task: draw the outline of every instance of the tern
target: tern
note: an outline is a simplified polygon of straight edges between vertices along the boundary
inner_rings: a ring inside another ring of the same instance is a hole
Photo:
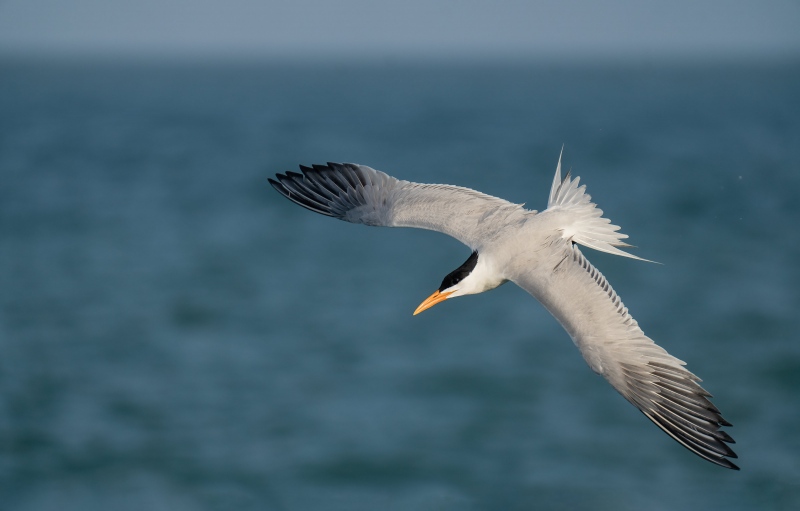
[[[628,238],[601,213],[578,180],[569,171],[562,180],[560,155],[546,209],[540,212],[468,188],[439,184],[424,184],[400,180],[369,167],[352,163],[300,166],[302,173],[288,172],[268,181],[276,190],[291,201],[314,212],[353,223],[375,226],[420,228],[442,232],[466,244],[472,251],[467,261],[446,276],[437,290],[414,310],[414,315],[448,299],[487,291],[511,281],[536,298],[563,326],[593,371],[603,376],[619,393],[677,442],[702,458],[723,467],[739,470],[728,458],[738,458],[728,444],[736,443],[721,427],[732,426],[722,416],[698,378],[684,367],[686,363],[672,356],[646,336],[605,277],[585,258],[578,245],[621,256],[646,261],[617,247],[631,247],[621,240]]]

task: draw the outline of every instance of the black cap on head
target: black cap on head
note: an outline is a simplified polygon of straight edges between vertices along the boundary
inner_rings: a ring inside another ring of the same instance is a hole
[[[455,285],[468,276],[476,266],[478,258],[478,254],[475,250],[466,261],[458,268],[447,275],[443,280],[439,290],[441,292]]]

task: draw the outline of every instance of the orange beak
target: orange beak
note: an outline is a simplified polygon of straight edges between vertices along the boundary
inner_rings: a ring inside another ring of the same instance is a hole
[[[433,306],[447,299],[453,292],[445,292],[441,293],[437,290],[430,296],[418,306],[418,308],[414,311],[413,315],[416,315]]]

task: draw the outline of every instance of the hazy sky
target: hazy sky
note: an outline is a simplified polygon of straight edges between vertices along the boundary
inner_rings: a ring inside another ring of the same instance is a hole
[[[153,55],[328,55],[469,55],[594,56],[701,55],[752,56],[783,54],[800,55],[800,0],[511,0],[507,1],[453,0],[223,0],[0,0],[0,53],[41,52]]]

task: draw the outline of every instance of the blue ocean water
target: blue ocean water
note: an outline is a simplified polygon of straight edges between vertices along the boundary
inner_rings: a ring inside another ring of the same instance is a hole
[[[589,509],[797,509],[800,505],[800,313],[800,63],[562,65],[527,63],[412,63],[389,60],[369,63],[158,64],[3,61],[0,65],[0,509],[18,510]],[[655,265],[585,251],[612,284],[647,334],[698,373],[732,427],[741,472],[728,471],[699,459],[666,436],[588,369],[567,335],[533,298],[509,284],[486,294],[449,301],[413,318],[411,312],[470,251],[438,233],[350,225],[314,214],[285,201],[267,184],[267,177],[305,164],[353,160],[408,180],[459,184],[543,210],[562,143],[566,168],[572,168],[605,213]]]

